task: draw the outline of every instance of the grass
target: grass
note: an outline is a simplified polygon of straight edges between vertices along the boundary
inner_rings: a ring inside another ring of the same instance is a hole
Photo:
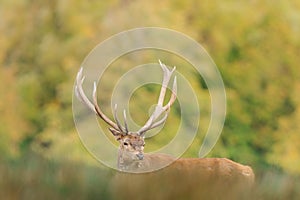
[[[112,192],[116,193],[117,191],[111,190],[110,186],[110,182],[115,173],[114,171],[105,168],[88,166],[82,163],[77,163],[69,161],[64,161],[60,163],[52,161],[31,152],[16,160],[0,159],[0,195],[2,199],[28,199],[32,200],[37,199],[104,199],[112,199]],[[255,199],[267,200],[296,199],[300,196],[300,177],[285,174],[285,173],[273,169],[256,172],[256,185],[253,192]],[[189,188],[192,190],[197,188]]]
[[[31,153],[18,160],[2,160],[0,167],[0,196],[4,199],[10,200],[11,199],[28,199],[32,200],[37,199],[110,199],[107,182],[113,174],[110,170],[104,170],[101,168],[93,167],[68,161],[62,163],[58,163],[45,159],[34,153]]]

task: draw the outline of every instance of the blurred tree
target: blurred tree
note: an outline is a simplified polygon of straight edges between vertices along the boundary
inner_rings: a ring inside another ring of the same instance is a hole
[[[223,134],[210,156],[222,156],[231,158],[237,161],[267,167],[274,164],[289,172],[300,173],[292,166],[299,164],[294,160],[299,160],[300,151],[295,141],[299,141],[300,137],[298,132],[299,110],[298,92],[300,74],[298,65],[300,48],[300,5],[298,0],[254,1],[245,2],[229,1],[183,1],[179,0],[169,1],[124,1],[118,0],[106,1],[62,0],[35,1],[19,0],[14,1],[2,0],[0,10],[0,78],[5,84],[1,86],[0,120],[1,144],[0,150],[8,154],[18,151],[18,145],[23,152],[32,147],[44,154],[51,152],[53,157],[60,157],[62,148],[77,159],[82,149],[73,127],[71,106],[72,88],[75,75],[85,55],[98,43],[114,33],[140,26],[160,26],[175,29],[193,37],[209,51],[221,71],[227,91],[228,112]],[[199,132],[204,132],[209,124],[209,95],[202,78],[183,64],[179,71],[188,76],[192,86],[196,88],[201,105],[206,116]],[[151,101],[141,97],[157,92],[154,88],[140,91],[136,96],[141,106]],[[201,135],[195,141],[185,156],[196,156],[201,142]],[[121,69],[125,71],[128,67],[107,70],[107,80],[114,80],[118,77]],[[173,135],[174,127],[168,127],[164,137],[156,140],[159,147],[166,140],[165,136]],[[109,110],[109,85],[104,88],[105,94],[100,98],[105,98],[105,109]],[[137,111],[144,111],[142,106],[132,107],[132,113],[142,113]],[[178,111],[171,116],[172,121],[178,122]],[[136,114],[135,118],[144,119],[144,115]],[[146,60],[152,57],[147,55],[138,59]],[[130,64],[133,59],[129,58],[124,64]],[[178,62],[174,57],[169,60]],[[42,150],[47,146],[47,151]]]

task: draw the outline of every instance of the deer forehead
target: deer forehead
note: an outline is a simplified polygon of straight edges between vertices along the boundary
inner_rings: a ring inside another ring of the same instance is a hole
[[[135,145],[139,146],[144,145],[145,141],[144,143],[144,138],[140,136],[132,135],[125,135],[127,136],[123,136],[122,140],[125,142],[129,142],[131,145]]]

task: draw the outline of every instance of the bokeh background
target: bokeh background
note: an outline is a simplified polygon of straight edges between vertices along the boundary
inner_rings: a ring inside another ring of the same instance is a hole
[[[252,166],[256,174],[257,187],[256,192],[259,199],[295,199],[300,196],[300,71],[299,67],[300,39],[300,0],[251,1],[171,0],[160,1],[120,0],[101,1],[97,0],[48,0],[44,1],[32,0],[0,0],[0,7],[0,168],[0,196],[4,199],[110,199],[108,182],[115,172],[106,168],[93,159],[81,143],[76,131],[72,116],[72,96],[74,80],[81,63],[85,57],[97,44],[118,32],[137,27],[154,26],[174,29],[190,36],[203,45],[219,68],[225,84],[227,95],[227,116],[223,132],[217,144],[208,157],[226,157],[238,162]],[[205,113],[209,113],[209,95],[203,79],[191,70],[180,70],[188,76],[192,86],[198,91],[200,104],[203,106],[204,120],[199,132],[199,136],[183,156],[188,157],[196,157],[201,143],[201,133],[210,121],[205,120]],[[103,80],[104,95],[100,99],[106,112],[109,112],[110,80],[116,81],[117,73],[123,73],[137,56],[132,55],[123,62],[116,62],[107,72]],[[159,87],[155,86],[142,89],[136,94],[135,101],[129,109],[142,121],[147,118],[142,111],[155,100]],[[164,142],[176,128],[166,125],[165,138],[154,138],[148,150]],[[180,113],[173,112],[169,120],[170,124],[178,121]],[[143,57],[138,56],[138,61],[152,60],[144,52]]]

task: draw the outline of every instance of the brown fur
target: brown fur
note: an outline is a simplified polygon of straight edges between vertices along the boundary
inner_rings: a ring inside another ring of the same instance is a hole
[[[240,164],[225,158],[183,158],[177,160],[169,166],[160,170],[154,172],[139,174],[122,173],[118,172],[112,181],[111,188],[113,193],[115,192],[114,199],[177,199],[240,199],[251,198],[249,197],[254,181],[254,174],[251,167]],[[156,163],[165,159],[172,159],[171,157],[164,155],[155,156],[155,154],[145,158],[149,162],[147,167],[151,167],[151,163]]]

